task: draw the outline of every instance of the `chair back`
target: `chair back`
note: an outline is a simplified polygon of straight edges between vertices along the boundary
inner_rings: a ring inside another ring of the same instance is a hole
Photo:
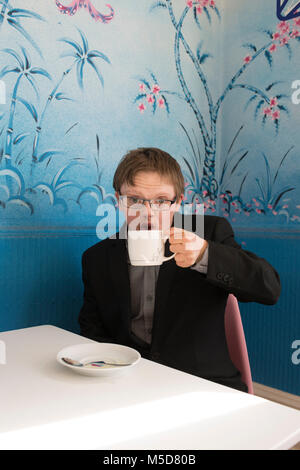
[[[225,331],[228,348],[231,359],[236,368],[240,371],[243,381],[248,387],[248,393],[253,395],[253,386],[250,366],[246,342],[239,307],[238,302],[235,296],[231,294],[229,294],[225,312]]]

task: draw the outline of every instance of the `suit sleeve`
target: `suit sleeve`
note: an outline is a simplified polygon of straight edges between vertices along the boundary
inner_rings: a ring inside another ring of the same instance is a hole
[[[114,341],[108,334],[105,329],[102,323],[101,318],[101,313],[98,306],[94,295],[93,290],[88,277],[88,265],[86,253],[84,253],[82,257],[82,277],[84,288],[83,301],[83,305],[80,311],[79,315],[79,319],[80,331],[81,335],[90,339],[100,342],[106,342],[113,343]]]
[[[240,302],[256,302],[268,305],[272,305],[276,303],[279,297],[281,289],[280,280],[278,273],[266,260],[257,256],[253,253],[249,251],[243,250],[234,238],[234,234],[231,226],[227,220],[223,218],[219,218],[216,223],[214,232],[211,240],[207,240],[209,245],[208,269],[206,277],[207,281],[219,286],[235,296]]]

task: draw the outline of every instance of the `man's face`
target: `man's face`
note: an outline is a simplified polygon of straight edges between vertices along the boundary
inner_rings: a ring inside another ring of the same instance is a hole
[[[174,200],[176,196],[174,186],[168,178],[160,175],[159,173],[151,171],[147,172],[140,171],[135,176],[133,185],[123,184],[120,190],[121,195],[131,196],[132,197],[146,199],[153,199]],[[124,212],[129,230],[152,229],[168,230],[171,226],[174,214],[179,208],[179,207],[184,195],[182,193],[180,200],[173,204],[169,210],[161,211],[152,210],[149,205],[149,203],[143,206],[139,206],[139,210],[128,208],[123,206],[119,199],[119,194],[116,192],[115,194],[119,202],[120,209]]]

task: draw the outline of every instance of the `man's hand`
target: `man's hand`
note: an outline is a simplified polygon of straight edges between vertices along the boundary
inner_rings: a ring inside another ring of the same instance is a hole
[[[177,265],[184,268],[192,266],[195,263],[200,261],[208,245],[207,241],[201,238],[194,233],[175,227],[171,227],[170,230],[169,243],[170,241],[170,251],[176,253],[175,260]]]

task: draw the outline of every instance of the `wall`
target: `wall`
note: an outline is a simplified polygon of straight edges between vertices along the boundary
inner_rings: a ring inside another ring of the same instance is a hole
[[[6,103],[0,104],[0,250],[4,275],[0,279],[1,310],[0,331],[47,323],[78,332],[77,318],[82,299],[80,258],[84,249],[98,241],[96,227],[100,219],[96,209],[104,202],[114,205],[112,178],[119,160],[127,150],[141,146],[157,146],[171,153],[180,163],[186,179],[186,202],[204,202],[206,213],[228,217],[242,246],[268,259],[280,273],[283,286],[281,298],[276,306],[266,307],[256,304],[240,304],[254,380],[299,395],[299,365],[292,363],[292,344],[300,335],[298,284],[300,204],[299,200],[299,106],[292,102],[292,83],[299,78],[300,26],[293,19],[279,25],[275,0],[260,1],[230,0],[188,2],[184,0],[153,2],[145,0],[114,0],[109,8],[101,0],[64,2],[74,8],[62,13],[65,4],[51,0],[1,1],[0,10],[0,77],[6,85]]]

